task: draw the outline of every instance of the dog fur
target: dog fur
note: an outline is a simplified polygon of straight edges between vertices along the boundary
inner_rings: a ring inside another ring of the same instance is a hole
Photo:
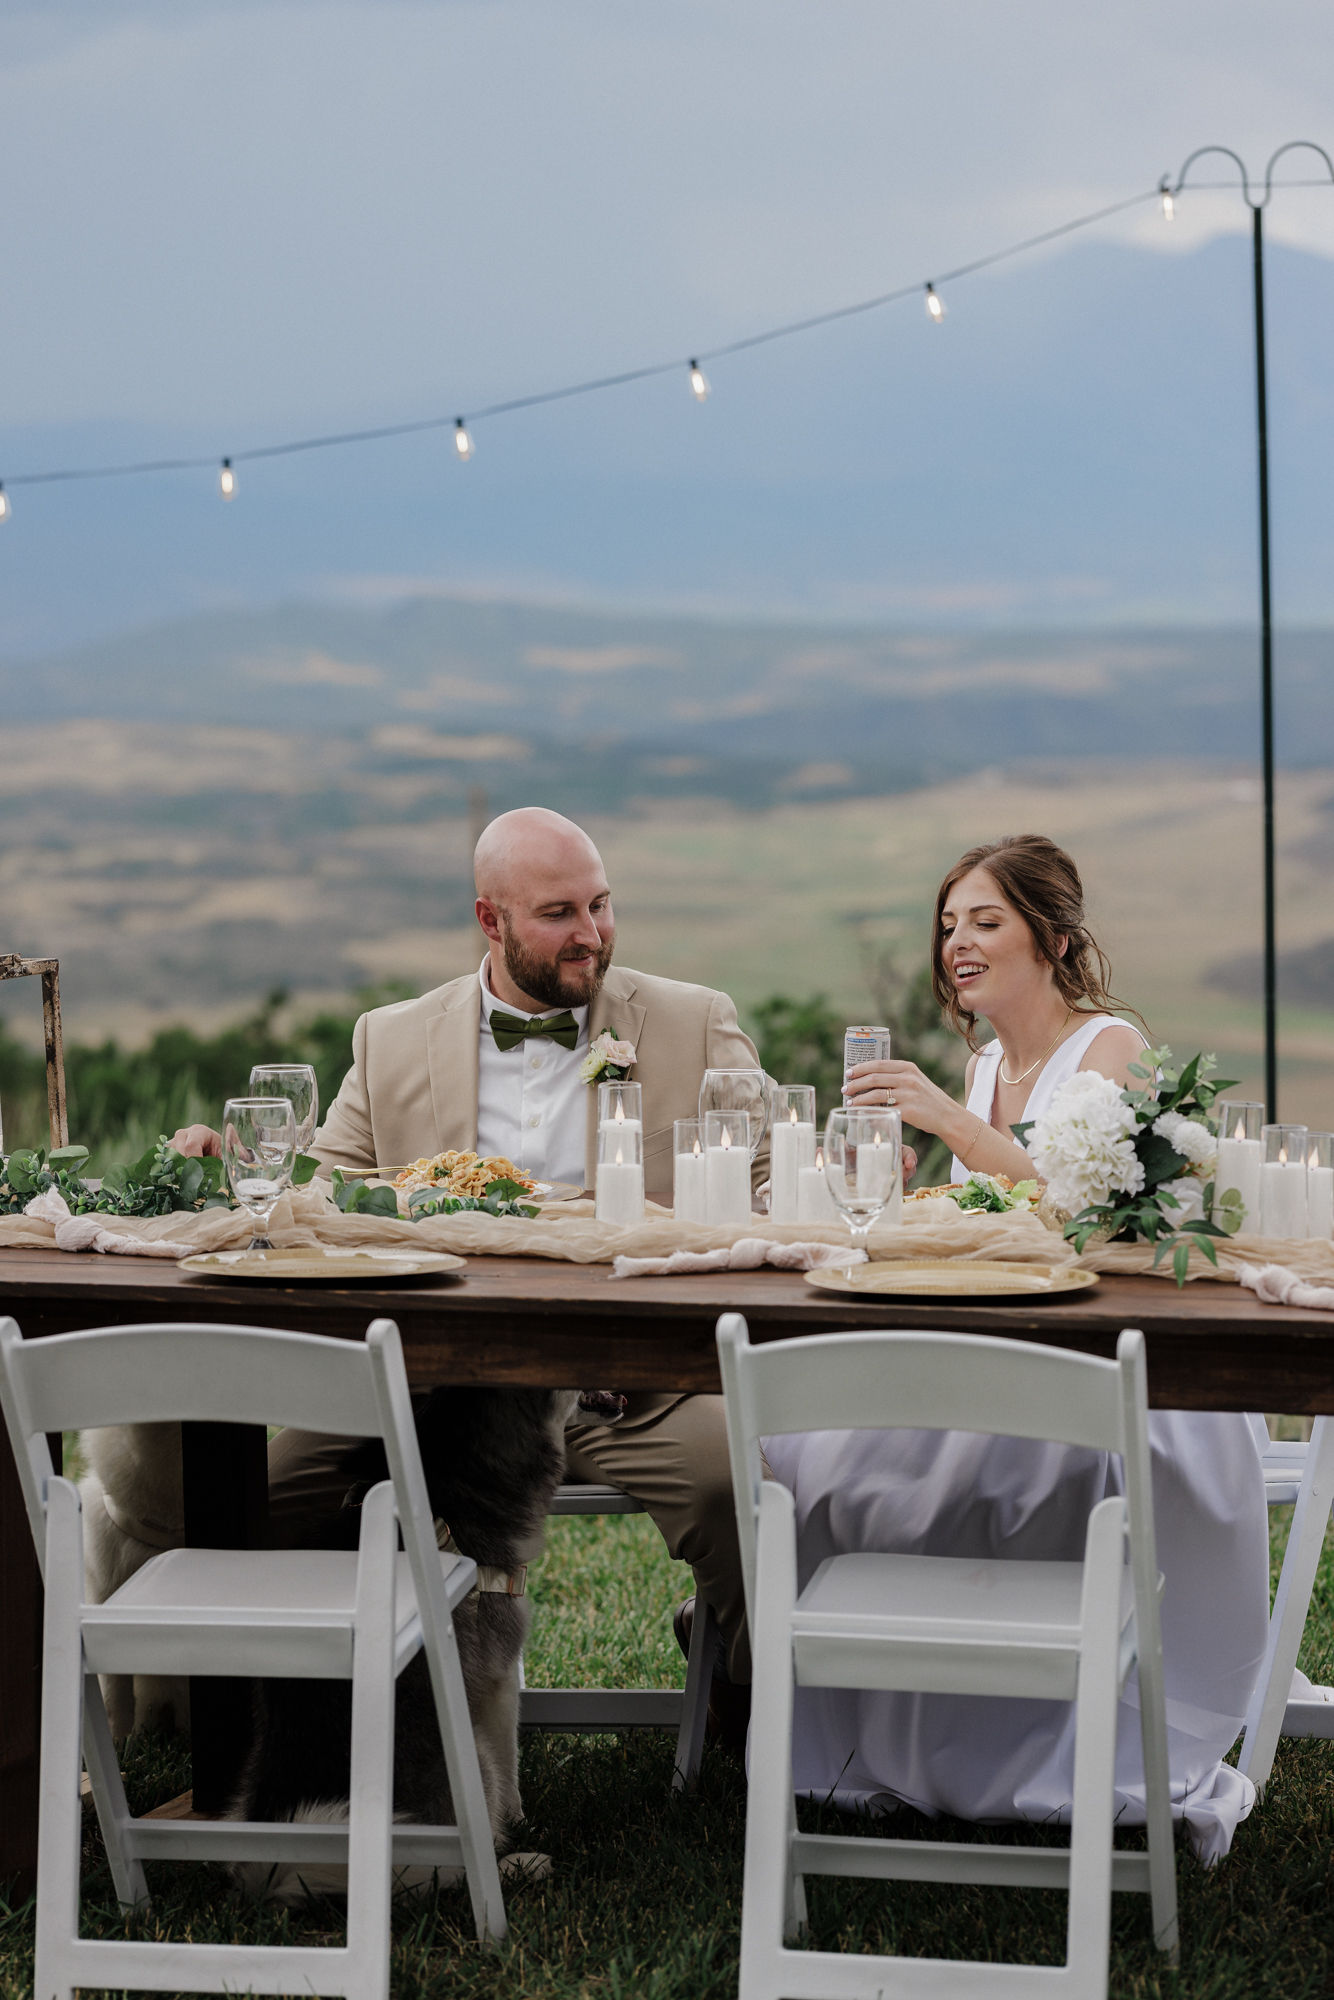
[[[449,1529],[449,1545],[486,1566],[513,1572],[540,1547],[547,1509],[564,1473],[563,1429],[577,1400],[573,1392],[455,1388],[414,1400],[414,1413],[432,1513]],[[184,1540],[179,1425],[152,1423],[82,1433],[86,1584],[90,1601],[102,1602],[153,1555]],[[350,1684],[274,1680],[256,1684],[254,1736],[229,1813],[245,1820],[346,1819],[349,1763]],[[528,1598],[476,1591],[457,1609],[454,1622],[489,1818],[498,1846],[522,1813],[518,1782],[518,1669],[531,1616]],[[420,1654],[399,1679],[396,1704],[395,1817],[434,1824],[451,1824],[453,1815],[428,1672]],[[188,1718],[188,1682],[105,1676],[102,1689],[116,1738],[153,1726],[184,1726]],[[344,1502],[328,1516],[320,1542],[325,1547],[354,1548],[359,1537],[361,1497],[388,1472],[379,1441],[348,1440]],[[259,1864],[239,1871],[250,1887],[282,1901],[297,1902],[317,1886],[309,1868],[273,1871]],[[616,1421],[624,1398],[603,1393],[582,1398],[581,1419]],[[542,1872],[542,1856],[510,1856],[508,1869],[531,1877]]]
[[[83,1513],[85,1586],[89,1602],[102,1603],[152,1557],[183,1542],[183,1504],[179,1424],[165,1423],[109,1427],[81,1432],[79,1445],[86,1470],[78,1485]],[[155,1728],[182,1730],[188,1725],[188,1682],[182,1678],[119,1675],[100,1677],[113,1736],[119,1741],[140,1730]]]
[[[556,1391],[450,1389],[435,1391],[417,1406],[416,1419],[428,1494],[436,1521],[449,1529],[450,1545],[482,1565],[513,1572],[541,1542],[544,1519],[564,1469],[563,1429],[575,1398]],[[349,1775],[350,1684],[336,1681],[298,1682],[283,1679],[257,1685],[255,1736],[230,1811],[232,1817],[251,1820],[346,1819]],[[474,1591],[454,1614],[457,1643],[491,1827],[498,1847],[522,1812],[518,1783],[518,1668],[531,1615],[527,1597]],[[419,1654],[399,1679],[396,1706],[394,1797],[396,1817],[431,1824],[451,1824],[454,1817],[425,1657]],[[323,1546],[355,1547],[359,1532],[361,1498],[387,1472],[381,1446],[371,1441],[351,1444],[345,1461],[348,1484],[343,1506],[328,1522]],[[273,1871],[258,1863],[239,1871],[249,1887],[283,1901],[297,1900],[313,1887],[308,1869]]]

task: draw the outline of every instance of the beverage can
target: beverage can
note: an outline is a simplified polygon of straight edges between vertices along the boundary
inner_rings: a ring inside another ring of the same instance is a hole
[[[848,1026],[845,1031],[844,1046],[844,1080],[854,1065],[868,1062],[889,1060],[892,1042],[889,1029],[882,1026]]]

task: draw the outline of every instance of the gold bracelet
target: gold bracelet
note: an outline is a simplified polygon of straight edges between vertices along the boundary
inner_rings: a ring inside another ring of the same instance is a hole
[[[973,1138],[968,1142],[968,1150],[974,1150],[978,1139],[987,1129],[985,1122],[981,1120],[980,1115],[974,1113],[976,1128]],[[966,1152],[962,1152],[959,1156],[962,1163],[967,1166]]]

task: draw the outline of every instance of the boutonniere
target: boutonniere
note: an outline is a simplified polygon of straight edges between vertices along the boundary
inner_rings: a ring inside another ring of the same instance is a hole
[[[580,1079],[588,1085],[605,1081],[623,1080],[637,1059],[634,1043],[618,1039],[612,1029],[601,1033],[593,1041],[580,1067]]]

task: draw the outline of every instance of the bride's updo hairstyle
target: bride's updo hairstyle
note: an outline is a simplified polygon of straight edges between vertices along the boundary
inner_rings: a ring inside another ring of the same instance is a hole
[[[1044,835],[1017,835],[968,850],[947,874],[937,895],[931,945],[932,980],[935,997],[950,1027],[964,1038],[974,1053],[980,1045],[975,1031],[977,1015],[965,1009],[944,962],[943,912],[952,889],[975,868],[985,868],[1029,929],[1037,955],[1050,966],[1058,992],[1071,1009],[1089,1012],[1131,1011],[1109,991],[1110,963],[1085,924],[1083,884],[1073,859]]]

